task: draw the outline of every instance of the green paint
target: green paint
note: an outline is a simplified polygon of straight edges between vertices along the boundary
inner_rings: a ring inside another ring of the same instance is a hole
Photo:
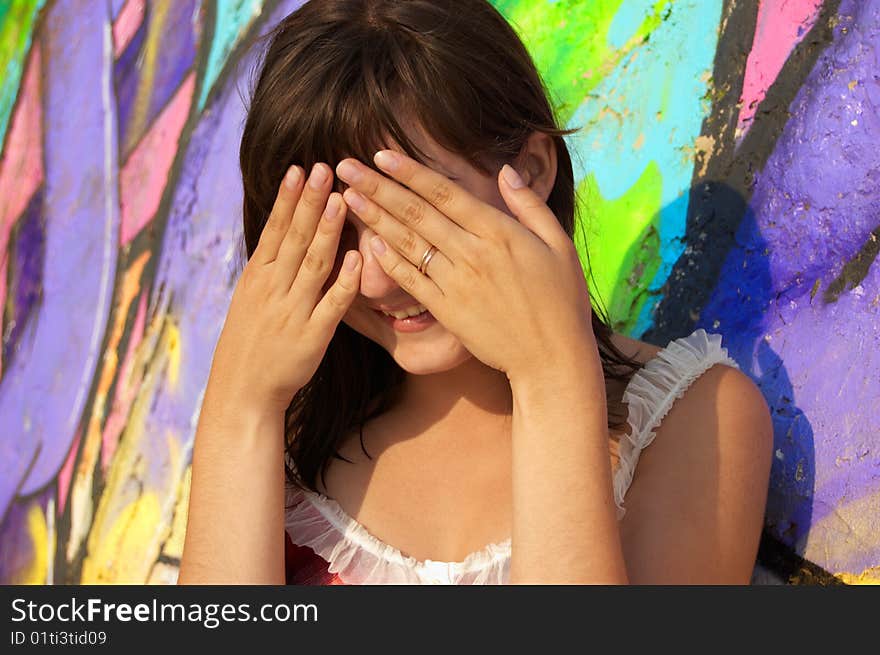
[[[643,42],[662,21],[664,11],[672,0],[658,0],[652,12],[643,22],[632,38],[620,49],[611,48],[608,43],[608,29],[624,0],[561,0],[552,3],[545,0],[493,0],[493,4],[510,22],[527,47],[552,94],[559,122],[565,125],[585,98],[599,83],[634,47]]]
[[[4,142],[7,128],[21,81],[24,67],[24,61],[30,49],[34,24],[38,13],[46,0],[13,0],[0,3],[0,70],[2,74],[0,81],[0,143]]]
[[[589,260],[596,286],[592,289],[605,304],[613,327],[617,332],[629,333],[642,305],[648,300],[647,287],[659,267],[659,236],[656,225],[661,204],[662,184],[662,173],[657,162],[651,161],[637,182],[620,198],[608,201],[599,194],[598,185],[592,175],[585,179],[578,188],[578,195],[582,205],[586,206],[584,226],[589,238]],[[584,237],[579,229],[575,243],[582,260],[586,261]]]
[[[672,0],[658,0],[631,38],[620,49],[609,45],[609,28],[625,0],[558,0],[493,0],[493,4],[509,21],[525,43],[550,92],[559,124],[567,125],[582,102],[633,50],[645,42],[667,16]],[[619,332],[630,334],[641,307],[650,300],[647,287],[659,268],[660,239],[656,225],[662,205],[662,174],[658,164],[652,160],[636,184],[621,197],[613,200],[602,199],[594,176],[580,181],[578,189],[579,217],[589,217],[586,223],[582,220],[575,236],[575,244],[585,266],[587,261],[584,231],[590,233],[590,258],[595,286],[594,291],[606,306],[613,328]],[[662,119],[668,105],[671,88],[667,86],[658,122]]]

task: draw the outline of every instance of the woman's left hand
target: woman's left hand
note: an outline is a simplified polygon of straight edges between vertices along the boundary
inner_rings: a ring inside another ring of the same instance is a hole
[[[394,179],[389,179],[354,159],[346,159],[337,166],[337,175],[351,186],[343,194],[348,205],[377,235],[370,244],[384,271],[419,302],[479,360],[504,373],[512,380],[546,371],[550,364],[582,355],[598,360],[588,289],[576,249],[550,209],[508,165],[499,174],[499,189],[504,200],[516,219],[477,198],[441,174],[396,151],[384,150],[374,155],[375,164]],[[417,270],[423,256],[432,244],[438,249],[422,274]]]

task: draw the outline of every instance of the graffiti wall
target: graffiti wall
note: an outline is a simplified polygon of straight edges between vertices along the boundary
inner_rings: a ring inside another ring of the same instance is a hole
[[[551,90],[562,124],[583,129],[570,137],[584,218],[578,248],[593,268],[595,291],[620,332],[662,345],[699,327],[721,334],[730,353],[759,386],[773,409],[775,454],[757,582],[880,582],[880,175],[880,0],[494,0],[527,43]],[[298,0],[221,0],[14,0],[0,5],[0,298],[3,307],[0,391],[0,583],[175,582],[185,524],[192,440],[213,350],[240,267],[241,195],[237,151],[244,110],[242,99],[254,54],[249,41],[300,5]]]

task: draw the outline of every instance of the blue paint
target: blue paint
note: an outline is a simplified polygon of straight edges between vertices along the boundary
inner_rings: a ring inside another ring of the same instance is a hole
[[[597,86],[575,113],[567,127],[584,126],[582,131],[568,139],[580,156],[574,158],[575,178],[578,184],[591,173],[595,176],[600,194],[607,200],[618,199],[630,190],[642,175],[651,161],[657,161],[663,177],[659,214],[656,220],[661,242],[660,265],[648,288],[658,291],[670,275],[672,267],[682,253],[688,203],[688,195],[693,173],[693,147],[710,106],[702,100],[713,65],[721,13],[721,0],[682,0],[671,5],[668,16],[651,34],[650,40],[636,48]],[[633,23],[634,7],[643,3],[630,3],[619,23],[616,15],[614,37],[619,40]],[[653,303],[643,305],[632,333],[639,336],[650,326]]]
[[[608,43],[611,48],[621,49],[637,31],[644,21],[653,14],[653,10],[656,0],[631,0],[628,2],[624,2],[614,17],[608,31]]]
[[[262,0],[218,0],[216,4],[216,22],[214,30],[214,36],[208,58],[208,63],[201,87],[198,105],[198,110],[202,110],[209,94],[226,63],[230,53],[244,32],[254,19],[262,13]]]

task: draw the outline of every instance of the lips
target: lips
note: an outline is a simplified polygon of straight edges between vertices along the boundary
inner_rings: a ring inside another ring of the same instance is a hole
[[[415,316],[399,319],[385,314],[380,310],[374,310],[377,316],[396,331],[405,333],[418,332],[426,329],[437,322],[434,316],[427,310]]]

